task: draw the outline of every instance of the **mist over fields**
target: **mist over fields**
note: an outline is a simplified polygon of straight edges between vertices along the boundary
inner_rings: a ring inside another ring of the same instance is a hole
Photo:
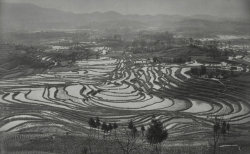
[[[33,4],[23,3],[2,3],[1,22],[2,32],[34,31],[62,29],[75,29],[106,30],[131,31],[148,30],[164,30],[176,32],[193,33],[200,33],[198,32],[208,33],[212,32],[214,33],[227,34],[231,33],[242,34],[250,33],[250,22],[244,18],[233,18],[217,17],[209,15],[194,15],[190,16],[172,15],[165,15],[161,14],[157,15],[141,15],[131,14],[125,15],[113,11],[103,12],[83,13],[79,14],[70,12],[65,12],[60,10],[40,7]]]

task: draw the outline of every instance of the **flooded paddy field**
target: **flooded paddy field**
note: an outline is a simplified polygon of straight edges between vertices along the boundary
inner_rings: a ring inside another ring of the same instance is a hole
[[[141,59],[134,59],[126,57],[120,59],[102,58],[75,62],[79,66],[79,70],[63,72],[51,72],[13,79],[2,79],[0,82],[1,89],[0,100],[0,105],[2,110],[1,117],[0,130],[9,132],[20,131],[43,130],[43,126],[47,126],[46,128],[62,126],[65,131],[84,131],[88,117],[98,116],[108,121],[122,123],[130,119],[134,119],[137,126],[143,125],[147,126],[153,114],[163,121],[165,125],[170,131],[177,132],[185,126],[185,130],[189,128],[194,132],[198,129],[204,128],[206,130],[212,127],[212,117],[216,116],[228,120],[233,126],[248,127],[250,123],[250,109],[249,98],[247,89],[249,85],[237,81],[225,81],[219,82],[215,80],[211,80],[191,77],[188,72],[193,64],[179,65],[172,65],[148,63],[143,62],[138,64]]]
[[[126,56],[122,58],[116,59],[104,57],[100,59],[94,59],[78,61],[76,63],[78,69],[63,71],[55,71],[52,69],[46,73],[17,78],[18,79],[2,79],[0,83],[1,88],[0,95],[1,120],[0,125],[0,131],[7,134],[20,133],[39,133],[43,136],[47,134],[64,134],[67,132],[84,135],[89,132],[88,119],[91,117],[100,117],[101,121],[111,122],[115,122],[124,127],[131,118],[134,122],[136,127],[144,126],[148,127],[153,116],[162,121],[166,129],[168,129],[170,140],[176,141],[180,139],[183,140],[195,139],[202,140],[203,137],[211,135],[214,122],[214,117],[222,118],[230,122],[232,128],[231,137],[248,134],[247,129],[250,125],[250,118],[249,89],[250,85],[242,80],[236,79],[216,81],[217,80],[194,77],[190,75],[189,71],[196,63],[179,65],[157,64],[141,59]]]

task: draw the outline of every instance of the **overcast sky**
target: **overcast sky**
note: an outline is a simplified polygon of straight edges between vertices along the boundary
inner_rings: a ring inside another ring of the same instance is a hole
[[[1,0],[5,2],[18,3],[32,3],[42,7],[51,8],[78,13],[88,13],[97,11],[101,12],[110,11],[114,11],[119,12],[125,14],[171,14],[186,15],[205,14],[224,17],[247,17],[249,13],[249,5],[250,0]]]

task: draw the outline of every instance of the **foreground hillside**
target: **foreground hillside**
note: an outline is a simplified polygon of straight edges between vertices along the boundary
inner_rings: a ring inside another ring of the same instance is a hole
[[[123,152],[120,146],[114,138],[112,137],[104,139],[102,136],[100,139],[91,139],[85,136],[73,135],[61,135],[39,134],[13,134],[5,136],[5,141],[1,147],[6,149],[1,149],[3,154],[67,154],[84,154],[88,153],[97,154],[115,154]],[[162,145],[162,154],[178,154],[182,153],[191,154],[211,154],[213,151],[212,145],[208,141],[210,140],[196,140],[196,144],[191,140],[177,141],[170,139]],[[246,136],[245,140],[242,138],[238,140],[237,138],[227,137],[223,144],[226,145],[232,145],[230,146],[221,146],[218,151],[221,154],[248,154],[250,149],[249,148],[250,141],[246,139],[250,136]],[[139,148],[130,153],[132,154],[152,154],[152,147],[147,144],[136,143],[136,145]],[[88,149],[86,153],[84,149],[91,147],[91,153]]]

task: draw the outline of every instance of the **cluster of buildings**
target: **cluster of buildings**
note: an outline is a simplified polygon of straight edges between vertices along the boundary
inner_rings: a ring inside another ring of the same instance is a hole
[[[190,45],[196,46],[199,47],[212,48],[216,48],[222,51],[226,51],[227,50],[235,52],[250,52],[250,46],[246,44],[240,42],[236,40],[219,40],[211,38],[210,39],[206,38],[200,39],[194,39],[190,38],[188,41]],[[236,42],[238,43],[234,43],[234,41]]]

